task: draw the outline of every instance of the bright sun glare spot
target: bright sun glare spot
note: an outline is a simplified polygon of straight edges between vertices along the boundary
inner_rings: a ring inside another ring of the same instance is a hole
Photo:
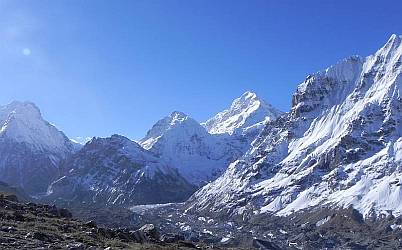
[[[22,53],[23,55],[28,56],[31,54],[31,50],[28,48],[24,48],[22,51]]]

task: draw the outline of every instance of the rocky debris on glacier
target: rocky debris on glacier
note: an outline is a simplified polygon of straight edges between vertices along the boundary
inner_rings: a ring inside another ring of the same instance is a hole
[[[347,208],[324,208],[319,206],[296,212],[288,216],[278,216],[266,213],[255,215],[227,217],[227,214],[213,215],[207,213],[199,214],[186,210],[184,204],[171,204],[169,205],[148,207],[139,209],[135,206],[133,209],[142,221],[151,221],[161,230],[161,234],[168,232],[176,232],[185,239],[196,243],[200,243],[225,249],[235,247],[247,249],[367,249],[400,249],[402,245],[400,239],[402,235],[402,222],[401,217],[396,217],[389,213],[383,213],[374,218],[364,220],[362,214],[357,210],[351,207]]]

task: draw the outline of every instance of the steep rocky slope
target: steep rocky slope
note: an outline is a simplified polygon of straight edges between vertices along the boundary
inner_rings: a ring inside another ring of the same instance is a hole
[[[225,174],[196,193],[188,203],[189,208],[199,211],[218,212],[215,214],[257,214],[272,213],[280,215],[287,215],[302,209],[315,206],[356,207],[366,218],[385,213],[401,214],[402,210],[401,191],[402,137],[402,94],[401,89],[402,53],[401,36],[393,35],[385,45],[373,55],[363,58],[356,56],[350,57],[323,71],[309,76],[297,89],[293,97],[291,110],[275,121],[269,122],[258,138],[254,141],[253,146],[242,158],[231,164]]]
[[[89,142],[77,153],[66,161],[64,168],[71,169],[67,174],[54,182],[50,185],[47,196],[43,198],[48,201],[54,201],[60,204],[80,204],[84,202],[88,205],[93,203],[98,204],[120,206],[126,207],[131,205],[138,204],[177,202],[183,201],[189,197],[194,191],[195,187],[188,183],[175,169],[171,168],[155,155],[139,146],[138,144],[122,136],[114,135],[108,138],[94,138]]]

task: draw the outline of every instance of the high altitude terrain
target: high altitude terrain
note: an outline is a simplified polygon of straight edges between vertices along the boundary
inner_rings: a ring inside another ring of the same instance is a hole
[[[157,122],[138,143],[118,134],[107,138],[94,138],[83,146],[72,142],[61,132],[43,118],[38,108],[31,102],[14,102],[0,108],[0,120],[2,128],[0,134],[0,155],[2,156],[0,164],[0,180],[19,188],[29,194],[47,202],[54,202],[64,205],[78,205],[83,203],[92,203],[97,205],[120,206],[128,207],[133,205],[175,202],[183,202],[201,186],[219,177],[230,163],[243,155],[250,147],[251,143],[261,130],[267,121],[276,119],[281,113],[251,92],[247,92],[234,101],[229,109],[218,114],[206,122],[201,124],[182,112],[175,112]],[[217,127],[225,127],[225,130],[217,131]]]
[[[0,180],[3,187],[15,186],[15,190],[39,199],[43,202],[62,204],[76,209],[83,206],[90,207],[93,216],[100,207],[129,209],[142,221],[152,221],[163,230],[179,232],[189,240],[224,246],[244,245],[269,249],[322,248],[359,249],[372,248],[401,249],[402,211],[402,36],[392,35],[383,47],[369,57],[351,56],[324,70],[308,76],[297,88],[293,95],[291,109],[284,114],[248,91],[234,101],[228,109],[201,123],[177,110],[156,123],[140,141],[136,142],[117,134],[107,138],[94,138],[84,146],[75,145],[65,135],[43,119],[37,107],[31,103],[14,102],[0,108]],[[171,202],[176,204],[154,205]]]

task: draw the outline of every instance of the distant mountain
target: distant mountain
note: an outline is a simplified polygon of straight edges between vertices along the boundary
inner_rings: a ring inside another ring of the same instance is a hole
[[[160,120],[149,130],[144,138],[139,141],[140,145],[146,149],[150,149],[157,143],[162,139],[166,140],[166,138],[162,138],[167,134],[171,137],[175,137],[175,140],[177,137],[190,136],[197,134],[207,134],[204,128],[196,121],[185,114],[178,111],[174,111],[168,116]]]
[[[226,133],[230,134],[239,133],[247,133],[248,131],[257,129],[261,130],[268,121],[274,120],[280,116],[282,112],[278,110],[258,97],[254,92],[247,91],[240,97],[234,100],[230,108],[217,114],[212,118],[202,124],[210,134],[221,134]]]
[[[400,36],[393,35],[385,45],[373,55],[363,58],[356,56],[350,57],[323,71],[309,76],[297,89],[293,97],[291,110],[276,120],[268,122],[265,128],[253,143],[253,148],[237,161],[231,164],[225,173],[215,181],[205,186],[190,199],[188,206],[197,211],[214,212],[229,214],[255,214],[274,213],[278,215],[286,215],[307,208],[322,206],[355,207],[366,217],[376,216],[382,213],[398,215],[402,214],[402,168],[402,45]]]
[[[114,135],[108,138],[94,138],[89,142],[77,153],[66,161],[64,168],[71,169],[67,174],[51,184],[46,199],[60,204],[80,204],[84,202],[89,205],[92,203],[127,207],[132,205],[174,202],[181,202],[185,200],[195,191],[195,187],[187,182],[184,178],[179,175],[175,169],[171,168],[155,155],[141,147],[137,143],[119,135]]]
[[[40,111],[33,103],[27,102],[13,102],[4,106],[0,106],[0,180],[14,186],[21,188],[30,195],[46,192],[48,185],[53,181],[61,174],[60,163],[67,158],[77,150],[79,146],[71,141],[60,131],[56,127],[45,121],[41,115]]]
[[[157,122],[147,134],[146,137],[139,141],[144,148],[149,150],[163,159],[171,166],[177,169],[182,176],[195,185],[201,185],[206,182],[215,179],[222,173],[229,163],[241,156],[245,152],[245,147],[241,141],[232,141],[228,136],[213,135],[209,134],[199,123],[185,114],[180,112],[173,112],[173,113]]]

